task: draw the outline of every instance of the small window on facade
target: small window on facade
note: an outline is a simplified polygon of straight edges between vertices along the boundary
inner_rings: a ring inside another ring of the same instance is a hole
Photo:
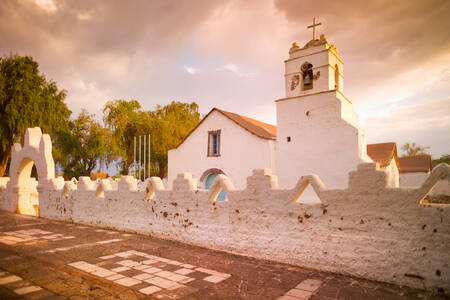
[[[220,130],[216,130],[218,131],[209,131],[208,140],[208,156],[220,156]]]

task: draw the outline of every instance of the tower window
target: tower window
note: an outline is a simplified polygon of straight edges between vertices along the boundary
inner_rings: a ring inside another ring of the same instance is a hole
[[[302,76],[302,90],[308,90],[313,88],[313,71],[312,69],[313,65],[311,64],[312,63],[306,62],[301,66]]]
[[[287,136],[286,140],[288,141],[286,142],[291,142],[291,137],[289,136]]]
[[[208,153],[207,151],[208,156],[220,156],[220,130],[215,130],[217,131],[209,131],[208,134]]]
[[[337,63],[335,66],[335,89],[339,89],[339,69]]]

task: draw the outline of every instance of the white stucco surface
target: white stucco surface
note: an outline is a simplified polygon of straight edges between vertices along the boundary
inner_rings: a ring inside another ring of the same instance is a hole
[[[169,150],[168,157],[168,177],[169,187],[179,173],[188,172],[192,173],[195,178],[200,179],[203,173],[208,170],[214,168],[222,170],[228,176],[236,182],[238,188],[244,188],[246,177],[251,174],[251,169],[270,168],[274,168],[274,157],[275,141],[257,137],[217,111],[213,111],[181,145],[176,149]],[[212,156],[207,156],[208,142],[208,131],[221,130],[220,139],[220,156],[216,157]],[[204,187],[204,183],[198,182],[199,187]]]
[[[400,173],[399,177],[400,183],[400,187],[405,187],[416,188],[421,186],[426,179],[430,173],[422,172],[411,172],[409,173]],[[431,196],[438,196],[443,195],[450,196],[450,182],[446,181],[440,181],[435,185],[433,189],[430,193]]]
[[[356,168],[359,163],[370,161],[366,154],[366,143],[361,141],[362,130],[350,124],[356,122],[352,114],[341,115],[342,100],[334,90],[329,92],[301,97],[285,99],[277,102],[277,146],[276,171],[282,187],[292,187],[296,181],[296,174],[307,174],[311,173],[318,174],[327,186],[334,188],[347,186],[347,180],[345,174]],[[292,138],[290,142],[286,141],[288,137]],[[350,120],[344,119],[350,117]]]
[[[127,230],[228,252],[286,263],[420,288],[431,289],[443,288],[447,293],[450,289],[450,238],[450,206],[443,204],[422,204],[422,200],[437,183],[450,180],[450,166],[442,164],[435,168],[419,188],[390,188],[388,169],[380,169],[376,163],[363,163],[348,174],[348,189],[328,189],[319,176],[315,175],[296,176],[296,185],[290,189],[278,189],[278,180],[269,169],[254,170],[247,179],[245,189],[236,189],[234,183],[225,175],[217,176],[209,191],[197,188],[196,179],[189,173],[179,173],[173,182],[173,189],[167,189],[160,178],[149,178],[144,185],[140,184],[131,176],[124,176],[118,181],[109,179],[92,181],[87,177],[65,182],[60,178],[39,178],[39,212],[41,217],[123,230]],[[23,168],[10,179],[0,178],[0,209],[15,212],[21,204],[17,200],[22,191],[10,184],[28,172]],[[303,193],[309,185],[320,198],[321,203],[313,204],[300,203]],[[228,200],[219,202],[215,201],[221,188],[225,191]],[[45,147],[41,147],[34,159],[38,160]],[[37,169],[42,174],[52,174],[48,169]],[[27,200],[23,194],[20,198],[23,206]],[[28,153],[29,146],[25,146],[21,153]]]
[[[400,186],[405,188],[409,187],[414,188],[421,186],[422,184],[428,176],[429,174],[425,172],[412,172],[408,173],[400,173],[399,178]]]

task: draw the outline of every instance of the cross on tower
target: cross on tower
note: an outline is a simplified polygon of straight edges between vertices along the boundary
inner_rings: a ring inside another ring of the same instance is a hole
[[[317,23],[316,22],[315,16],[313,19],[313,24],[306,27],[309,28],[313,28],[313,40],[317,39],[316,38],[316,29],[315,27],[323,24],[321,22]]]

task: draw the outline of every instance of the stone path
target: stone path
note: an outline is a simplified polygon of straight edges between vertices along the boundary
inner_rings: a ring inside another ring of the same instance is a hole
[[[260,260],[238,256],[140,235],[47,220],[43,219],[0,212],[0,299],[190,299],[281,299],[288,300],[309,299],[313,300],[352,299],[446,299],[445,295],[433,294],[418,290],[379,283]]]

